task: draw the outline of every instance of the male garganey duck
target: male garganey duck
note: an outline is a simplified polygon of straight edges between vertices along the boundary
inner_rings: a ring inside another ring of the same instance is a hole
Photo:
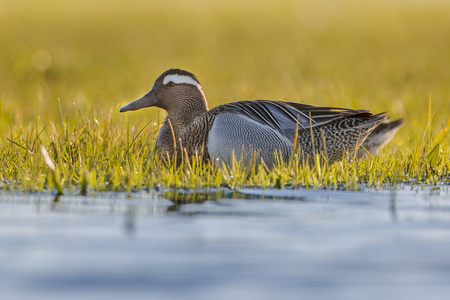
[[[204,160],[218,159],[230,164],[234,153],[236,160],[247,160],[256,153],[270,166],[275,165],[278,155],[286,162],[294,151],[296,142],[304,158],[313,156],[314,151],[321,154],[331,163],[342,159],[345,153],[352,155],[366,139],[375,133],[374,129],[381,124],[385,124],[387,117],[385,113],[373,114],[366,110],[325,107],[319,107],[297,103],[281,101],[259,100],[241,101],[224,104],[209,110],[207,102],[200,83],[194,74],[180,69],[171,69],[166,71],[157,78],[151,90],[141,98],[120,108],[120,112],[131,111],[154,106],[164,109],[168,113],[158,133],[156,143],[159,154],[163,157],[174,158],[175,153],[179,164],[183,155],[201,155]],[[367,150],[373,149],[372,145],[363,145]],[[396,131],[402,121],[391,129]]]

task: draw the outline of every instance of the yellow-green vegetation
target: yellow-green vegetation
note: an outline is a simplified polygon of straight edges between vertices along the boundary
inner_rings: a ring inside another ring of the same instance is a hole
[[[450,164],[449,143],[445,128],[450,117],[450,5],[448,1],[431,0],[333,1],[329,0],[309,1],[141,1],[82,1],[0,1],[0,186],[4,189],[39,191],[49,189],[60,192],[64,189],[86,194],[91,190],[131,190],[164,186],[192,188],[225,186],[270,188],[299,187],[355,188],[362,183],[371,186],[391,185],[397,182],[426,183],[448,182]],[[317,105],[368,109],[374,112],[388,111],[392,118],[404,118],[406,122],[394,139],[378,156],[359,160],[347,160],[332,165],[318,164],[312,167],[293,158],[289,164],[269,170],[262,165],[244,167],[238,163],[225,169],[193,159],[186,160],[180,168],[162,163],[154,155],[155,135],[165,113],[153,108],[125,114],[118,114],[118,106],[137,98],[150,89],[157,76],[171,67],[185,68],[198,76],[211,107],[230,101],[250,99],[288,100]]]

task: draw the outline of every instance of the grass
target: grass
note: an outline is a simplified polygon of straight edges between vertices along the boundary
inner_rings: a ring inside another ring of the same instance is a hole
[[[450,155],[447,134],[450,104],[450,7],[445,1],[378,1],[284,1],[272,2],[251,1],[244,4],[236,1],[130,1],[125,5],[120,2],[64,1],[28,1],[0,4],[0,26],[9,29],[0,31],[0,167],[0,186],[4,189],[30,191],[74,191],[86,194],[98,191],[124,191],[160,187],[204,188],[221,186],[274,188],[293,187],[354,189],[361,185],[380,187],[400,182],[431,184],[449,182]],[[134,100],[150,89],[153,82],[160,73],[173,66],[193,71],[201,81],[210,106],[241,99],[270,99],[295,101],[318,105],[369,109],[374,112],[388,111],[393,118],[405,117],[406,123],[393,140],[378,156],[328,165],[319,163],[312,167],[302,164],[296,156],[287,164],[268,171],[264,166],[244,166],[237,162],[228,168],[222,168],[193,159],[178,168],[162,164],[154,154],[155,136],[165,112],[150,109],[124,114],[117,113],[119,105]],[[48,159],[55,164],[50,169]]]

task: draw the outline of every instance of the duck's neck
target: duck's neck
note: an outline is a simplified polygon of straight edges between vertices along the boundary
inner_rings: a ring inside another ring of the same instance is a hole
[[[175,132],[181,130],[188,128],[197,118],[201,116],[208,111],[208,107],[206,99],[201,89],[199,94],[185,99],[179,102],[180,104],[179,106],[173,109],[167,111],[168,113],[165,121],[168,122],[169,119]]]

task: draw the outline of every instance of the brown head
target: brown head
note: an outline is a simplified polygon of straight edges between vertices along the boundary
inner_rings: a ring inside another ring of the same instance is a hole
[[[202,113],[208,110],[206,99],[202,90],[200,83],[194,74],[180,69],[170,69],[161,74],[156,80],[151,90],[142,97],[120,108],[120,112],[132,111],[147,107],[155,106],[164,109],[170,114],[176,114],[180,112],[184,114],[189,114],[201,112]]]

